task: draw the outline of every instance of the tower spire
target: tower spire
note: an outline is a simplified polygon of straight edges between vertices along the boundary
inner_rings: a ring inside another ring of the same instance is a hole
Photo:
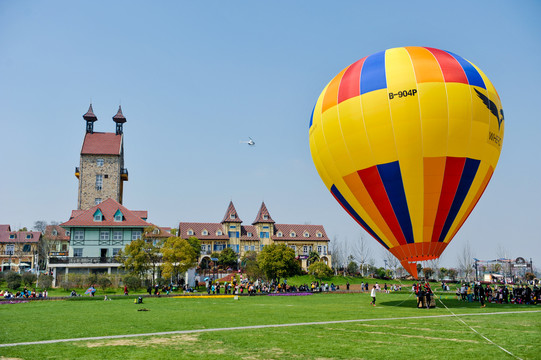
[[[93,112],[92,104],[91,102],[88,110],[83,116],[83,118],[86,122],[86,132],[89,133],[93,133],[93,123],[98,120],[96,116]]]
[[[119,135],[123,133],[123,123],[125,123],[127,121],[122,112],[121,105],[119,105],[119,108],[117,114],[112,118],[113,120],[116,124],[116,134]]]

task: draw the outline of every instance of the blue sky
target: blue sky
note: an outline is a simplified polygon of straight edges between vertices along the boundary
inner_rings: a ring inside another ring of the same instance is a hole
[[[541,168],[539,141],[541,126],[539,117],[541,46],[540,1],[463,1],[445,2],[423,1],[342,1],[338,2],[302,1],[201,1],[195,2],[173,1],[1,1],[0,6],[0,158],[3,170],[0,179],[0,223],[31,227],[36,220],[66,221],[77,202],[77,180],[74,175],[85,130],[83,116],[91,100],[98,119],[94,131],[114,131],[113,117],[121,102],[125,117],[125,161],[131,177],[124,190],[124,205],[133,210],[149,210],[149,220],[161,226],[176,226],[179,221],[220,222],[231,199],[244,223],[252,223],[263,200],[276,222],[324,224],[330,238],[354,242],[363,232],[327,191],[312,162],[308,142],[308,124],[311,111],[320,91],[340,70],[360,58],[388,48],[411,45],[430,46],[454,52],[478,65],[498,89],[505,113],[506,129],[502,154],[491,182],[473,213],[441,257],[443,266],[455,266],[457,255],[468,241],[476,258],[495,259],[498,247],[504,248],[510,257],[532,257],[537,267],[541,267],[541,237],[538,230]],[[382,264],[382,248],[374,240],[371,245],[377,262]],[[238,142],[250,137],[256,141],[255,148]]]

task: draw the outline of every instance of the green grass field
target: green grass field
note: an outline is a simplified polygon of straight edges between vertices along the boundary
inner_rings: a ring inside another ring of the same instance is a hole
[[[37,358],[64,359],[147,359],[151,358],[200,359],[292,359],[461,359],[465,357],[479,359],[541,359],[541,306],[498,305],[490,304],[482,310],[477,303],[457,302],[451,294],[441,296],[449,311],[438,302],[438,309],[415,309],[415,297],[405,292],[388,294],[378,293],[376,307],[369,305],[369,294],[318,294],[307,296],[261,296],[233,298],[144,298],[144,304],[133,304],[133,298],[117,297],[110,301],[84,299],[55,301],[38,301],[20,304],[0,305],[0,340],[1,344],[87,337],[225,328],[261,325],[321,322],[364,319],[369,321],[343,322],[277,327],[209,331],[65,342],[47,344],[0,347],[0,358],[33,359]],[[456,317],[450,316],[451,312],[470,315],[459,317],[477,331],[512,354],[508,354],[473,331]],[[150,311],[137,311],[143,307]]]

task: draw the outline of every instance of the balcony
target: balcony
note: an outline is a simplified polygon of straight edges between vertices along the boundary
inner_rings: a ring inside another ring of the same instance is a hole
[[[48,259],[50,264],[117,264],[120,262],[114,257],[74,257],[62,258],[52,257]]]
[[[125,168],[121,168],[121,172],[120,170],[121,176],[121,180],[124,181],[128,181],[128,170]]]
[[[79,179],[80,176],[80,172],[79,167],[75,167],[75,176]]]

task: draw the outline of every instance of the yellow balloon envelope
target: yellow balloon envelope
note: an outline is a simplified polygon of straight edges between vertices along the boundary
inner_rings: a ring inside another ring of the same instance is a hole
[[[504,118],[499,95],[485,74],[472,63],[453,53],[429,47],[403,47],[390,49],[368,56],[352,64],[340,72],[323,90],[314,108],[310,123],[309,139],[312,157],[319,174],[334,197],[351,216],[382,245],[397,257],[408,272],[417,278],[416,262],[438,258],[470,214],[488,184],[499,158],[504,132]]]

